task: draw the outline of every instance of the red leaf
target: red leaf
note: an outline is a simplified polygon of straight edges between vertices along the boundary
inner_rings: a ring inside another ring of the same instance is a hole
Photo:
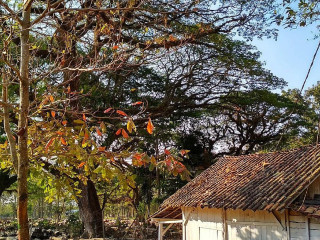
[[[165,149],[164,151],[166,155],[170,155],[171,154],[169,150]]]
[[[106,148],[105,146],[101,147],[98,147],[98,151],[100,152],[104,152]]]
[[[60,136],[64,135],[63,134],[63,132],[59,131],[55,132]]]
[[[137,101],[139,102],[132,103],[133,106],[138,105],[140,105],[144,103],[141,101]]]
[[[81,162],[78,166],[78,168],[82,168],[86,163],[85,162]]]
[[[116,113],[118,113],[118,114],[123,116],[127,116],[128,115],[124,112],[120,110],[117,110]]]
[[[89,135],[87,131],[85,131],[84,135],[84,139],[85,141],[89,139]]]
[[[100,131],[98,127],[96,127],[96,131],[99,136],[102,136],[102,132]]]
[[[122,128],[121,128],[117,130],[116,135],[120,135],[122,130]]]
[[[123,128],[122,130],[122,136],[127,139],[128,137],[129,139],[129,136],[125,130]]]
[[[113,50],[117,50],[119,48],[118,45],[116,45],[112,47]]]
[[[147,130],[149,134],[152,134],[153,132],[154,127],[152,122],[151,119],[150,117],[147,125]]]
[[[52,138],[48,141],[48,142],[45,147],[45,152],[48,152],[49,147],[52,145],[55,139],[54,137]]]
[[[178,161],[177,166],[176,168],[178,173],[182,173],[185,169],[185,167],[180,161],[179,163]]]
[[[137,159],[137,160],[141,160],[142,156],[142,154],[136,153],[133,157]]]
[[[62,136],[60,139],[62,144],[66,146],[67,145],[68,145],[64,138]]]
[[[165,160],[165,162],[167,166],[167,167],[171,167],[172,162],[171,161],[169,158]]]
[[[106,113],[110,112],[113,108],[109,108],[105,110],[104,113]]]

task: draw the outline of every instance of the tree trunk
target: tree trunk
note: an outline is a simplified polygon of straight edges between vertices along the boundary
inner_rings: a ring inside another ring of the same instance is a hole
[[[21,33],[20,37],[21,41],[21,48],[20,71],[20,111],[18,125],[18,156],[18,208],[17,212],[18,218],[19,240],[29,240],[28,213],[27,214],[28,194],[27,182],[28,170],[28,164],[29,160],[28,155],[28,148],[27,144],[28,136],[28,122],[29,100],[29,60],[30,56],[29,47],[29,39],[30,17],[30,11],[31,5],[30,1],[26,1],[24,5],[21,27]]]
[[[82,191],[80,197],[77,197],[77,201],[79,209],[81,219],[84,225],[85,230],[85,234],[90,238],[97,237],[102,237],[103,230],[102,217],[102,210],[100,206],[99,199],[95,187],[94,183],[89,179],[86,185],[81,182],[79,183],[79,187]]]

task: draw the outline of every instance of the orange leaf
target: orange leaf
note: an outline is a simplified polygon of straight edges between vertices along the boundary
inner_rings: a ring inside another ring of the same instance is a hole
[[[125,130],[123,128],[122,130],[122,136],[127,139],[128,137],[129,139],[129,136]]]
[[[52,145],[55,139],[54,137],[52,138],[48,141],[48,142],[45,147],[45,152],[48,152],[49,147]]]
[[[82,168],[86,163],[85,162],[81,162],[78,166],[78,168]]]
[[[67,145],[68,145],[64,138],[62,136],[60,139],[62,144],[66,146]]]
[[[71,89],[70,84],[67,88],[67,93],[71,93]]]
[[[188,154],[189,151],[190,153],[190,150],[186,150],[182,149],[180,152],[181,155],[184,156]]]
[[[150,117],[147,125],[147,130],[149,134],[152,134],[153,132],[154,127],[152,122],[151,119]]]
[[[89,139],[89,135],[87,131],[85,131],[84,136],[84,140],[88,140]]]
[[[125,116],[126,116],[128,115],[124,112],[120,110],[115,111],[120,115]]]
[[[82,116],[83,117],[83,121],[86,122],[86,117],[84,113]]]
[[[105,110],[104,113],[106,113],[110,112],[113,108],[109,108]]]
[[[59,131],[55,132],[60,136],[64,135],[63,134],[63,132]]]
[[[144,103],[141,101],[137,101],[139,102],[132,103],[133,106],[138,105],[140,105]]]
[[[122,130],[122,128],[121,128],[117,130],[116,135],[120,135]]]
[[[66,126],[67,125],[67,121],[65,119],[63,122],[62,120],[62,125]]]
[[[169,41],[173,42],[174,41],[177,39],[172,35],[169,36]]]
[[[116,46],[112,46],[114,47],[111,49],[116,50],[118,49],[118,45],[114,45]]]
[[[102,132],[100,131],[98,127],[96,127],[96,131],[99,136],[102,136]]]
[[[142,156],[142,154],[136,153],[133,157],[138,160],[141,160]]]
[[[164,151],[166,155],[170,155],[171,154],[169,150],[165,149]]]
[[[106,148],[105,146],[101,147],[98,147],[98,151],[100,152],[104,152]]]
[[[53,101],[54,103],[54,99],[52,95],[51,96],[50,94],[49,99],[52,103]]]
[[[54,119],[55,118],[56,112],[55,111],[51,111],[51,115]]]

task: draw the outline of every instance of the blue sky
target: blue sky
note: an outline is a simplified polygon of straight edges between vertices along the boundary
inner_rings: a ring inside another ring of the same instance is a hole
[[[301,88],[319,41],[320,39],[314,39],[314,36],[317,31],[315,26],[308,26],[303,28],[291,29],[287,29],[281,28],[279,31],[279,35],[277,40],[272,39],[254,40],[251,44],[256,46],[258,50],[262,52],[261,60],[266,63],[266,68],[268,69],[277,76],[284,78],[284,80],[288,82],[288,88]],[[304,90],[320,81],[320,49],[306,84]]]

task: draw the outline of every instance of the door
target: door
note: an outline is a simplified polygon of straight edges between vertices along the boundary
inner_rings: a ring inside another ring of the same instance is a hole
[[[223,240],[223,238],[222,231],[220,230],[210,228],[206,228],[200,227],[199,230],[200,237],[198,238],[201,240]]]

